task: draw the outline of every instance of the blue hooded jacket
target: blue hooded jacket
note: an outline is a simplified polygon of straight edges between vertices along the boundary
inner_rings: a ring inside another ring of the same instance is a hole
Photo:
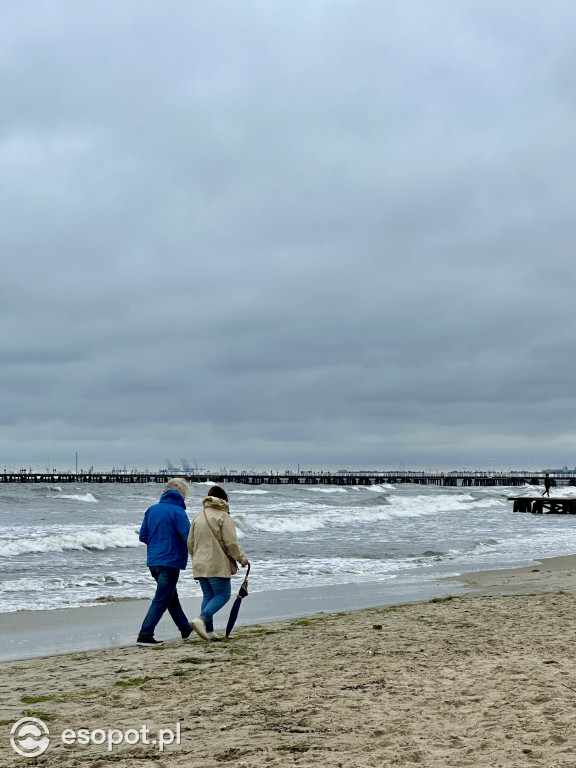
[[[187,540],[190,527],[190,523],[185,511],[186,507],[184,500],[181,494],[174,490],[168,490],[162,494],[159,503],[152,506],[146,511],[139,535],[139,540],[147,545],[147,566],[167,566],[177,568],[182,570],[186,568],[188,557]]]

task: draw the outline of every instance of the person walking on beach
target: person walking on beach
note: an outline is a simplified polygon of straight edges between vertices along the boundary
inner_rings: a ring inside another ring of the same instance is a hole
[[[187,541],[190,525],[186,512],[185,499],[189,491],[188,483],[182,477],[169,480],[159,502],[146,511],[139,535],[139,540],[147,545],[147,565],[157,584],[156,592],[137,638],[137,646],[159,646],[164,642],[154,639],[155,627],[167,609],[181,633],[182,639],[187,639],[192,631],[189,621],[185,615],[179,600],[176,588],[181,570],[186,568],[188,556]]]
[[[550,492],[550,488],[552,485],[552,481],[547,472],[545,475],[544,482],[545,490],[542,496],[546,495],[549,497],[550,495],[549,490]]]
[[[249,563],[238,542],[234,522],[229,513],[228,496],[225,490],[218,486],[212,486],[203,502],[203,510],[193,518],[188,538],[188,549],[193,559],[193,577],[199,581],[203,595],[203,599],[200,615],[191,622],[191,626],[203,640],[217,640],[218,636],[214,633],[213,616],[229,601],[231,594],[231,575],[237,571],[236,562],[245,568]]]

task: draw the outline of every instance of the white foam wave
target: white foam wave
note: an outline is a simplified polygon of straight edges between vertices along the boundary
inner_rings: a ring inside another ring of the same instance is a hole
[[[445,495],[421,495],[408,497],[388,496],[379,504],[332,507],[328,507],[320,513],[310,514],[310,504],[292,503],[288,510],[285,505],[274,505],[269,511],[277,510],[285,514],[247,514],[234,516],[239,530],[246,534],[253,532],[297,533],[317,530],[334,524],[345,525],[352,523],[391,520],[397,518],[415,518],[426,515],[451,513],[470,509],[474,502],[480,502],[469,494]],[[502,506],[502,499],[492,499],[487,506]],[[487,502],[481,502],[484,507]]]
[[[305,489],[311,492],[330,494],[339,493],[343,493],[345,494],[349,492],[344,488],[317,488],[307,488]]]
[[[234,518],[239,532],[247,533],[256,531],[263,532],[290,533],[296,533],[316,530],[324,526],[324,521],[318,517],[313,516],[305,517],[270,516],[242,515],[236,515]]]
[[[258,495],[267,494],[270,492],[266,490],[257,489],[251,490],[237,490],[235,489],[231,492],[235,495],[241,494],[244,495]]]
[[[476,505],[481,505],[483,509],[493,508],[500,507],[509,507],[509,503],[506,497],[500,498],[476,498],[470,503]]]
[[[93,503],[98,501],[98,499],[94,497],[92,493],[89,492],[84,494],[65,494],[63,493],[59,495],[59,498],[62,498],[87,502]]]
[[[339,574],[356,575],[370,575],[387,573],[397,570],[399,563],[395,561],[384,561],[366,558],[328,558],[308,558],[302,562],[295,561],[292,565],[293,572],[301,576],[314,576]],[[404,562],[403,567],[411,567],[409,563]]]
[[[79,576],[67,578],[62,577],[40,578],[24,578],[0,582],[0,593],[35,592],[42,592],[68,589],[73,588],[96,588],[101,587],[112,588],[121,587],[125,585],[133,586],[137,583],[147,584],[150,580],[148,575],[136,574],[124,575],[94,575],[84,574]]]
[[[403,512],[409,515],[428,514],[442,512],[460,511],[469,507],[470,502],[478,500],[468,493],[467,493],[454,495],[445,494],[433,495],[422,495],[402,497],[395,496],[390,499],[394,511]]]
[[[73,550],[94,550],[103,551],[107,549],[134,547],[139,546],[138,529],[131,526],[107,526],[93,529],[83,529],[72,532],[24,538],[0,539],[0,557],[8,557],[34,553],[44,553]]]

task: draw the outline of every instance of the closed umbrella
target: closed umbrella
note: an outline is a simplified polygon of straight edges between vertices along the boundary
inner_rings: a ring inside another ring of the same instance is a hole
[[[250,565],[248,563],[246,575],[241,586],[237,597],[232,607],[226,629],[226,638],[228,638],[235,624],[239,612],[242,599],[248,595],[248,578],[250,571]]]

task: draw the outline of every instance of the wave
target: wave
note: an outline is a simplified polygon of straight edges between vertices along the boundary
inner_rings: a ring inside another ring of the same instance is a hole
[[[472,499],[469,503],[471,505],[480,505],[483,509],[487,509],[499,507],[505,507],[510,509],[511,512],[512,508],[506,497],[496,498],[476,498]]]
[[[397,562],[389,562],[367,558],[350,557],[346,558],[328,557],[324,558],[308,558],[303,562],[293,561],[292,568],[295,573],[301,576],[312,576],[337,574],[356,575],[379,575],[394,571],[399,567]]]
[[[325,488],[307,487],[304,489],[311,492],[320,493],[330,494],[339,493],[344,493],[344,494],[348,493],[347,489],[338,487],[334,488]]]
[[[254,532],[298,533],[320,529],[326,524],[322,519],[313,516],[303,517],[269,516],[243,515],[241,514],[234,517],[236,525],[239,531],[245,534]]]
[[[92,550],[103,551],[109,549],[135,547],[139,547],[138,529],[131,526],[108,526],[90,530],[83,529],[74,532],[32,537],[11,539],[5,538],[0,538],[0,557],[10,557],[26,554],[56,552],[60,552],[72,550]]]
[[[478,501],[467,494],[462,494],[457,496],[440,495],[436,496],[428,495],[420,495],[407,497],[391,496],[384,496],[376,497],[376,507],[372,504],[344,508],[329,515],[331,519],[344,523],[348,523],[354,520],[383,520],[397,518],[407,518],[425,516],[434,514],[438,515],[469,510],[471,501]]]
[[[500,543],[497,539],[487,539],[484,541],[478,541],[460,549],[449,549],[445,551],[427,550],[420,554],[408,554],[404,556],[419,564],[424,564],[430,560],[435,561],[452,560],[459,557],[492,552],[494,547]]]
[[[443,512],[460,511],[466,509],[470,502],[477,501],[469,493],[453,495],[444,494],[440,495],[419,495],[407,497],[395,497],[393,501],[394,508],[407,513],[422,514],[428,514],[436,512]]]
[[[449,554],[448,550],[446,551],[427,550],[419,554],[410,554],[406,555],[407,558],[432,557],[436,557],[440,558]]]
[[[270,492],[266,490],[257,489],[251,490],[237,490],[235,489],[230,492],[235,495],[241,494],[244,495],[258,495],[267,494]]]
[[[62,577],[32,578],[24,578],[0,582],[0,593],[52,592],[59,590],[85,588],[98,588],[102,587],[111,588],[127,586],[133,586],[138,583],[147,584],[151,581],[147,574],[133,573],[125,576],[115,575],[102,575],[96,576],[85,574],[78,576],[66,578]]]
[[[80,576],[45,578],[25,578],[12,581],[0,582],[0,613],[9,613],[24,610],[38,611],[85,606],[89,607],[107,603],[146,598],[150,599],[154,590],[154,583],[148,573],[136,571],[124,574],[94,576],[85,574]],[[189,584],[183,584],[179,592],[196,595],[196,586],[191,588]]]
[[[68,499],[94,503],[94,502],[98,502],[98,499],[94,497],[92,493],[88,492],[84,494],[65,494],[63,493],[59,495],[59,498],[63,498]]]
[[[284,503],[271,505],[267,511],[272,514],[247,513],[234,516],[239,531],[245,534],[252,532],[297,533],[316,530],[333,525],[349,525],[353,523],[362,523],[447,514],[469,510],[477,504],[492,507],[501,507],[503,499],[480,500],[468,494],[448,495],[421,495],[406,497],[381,493],[355,502],[354,505],[332,506],[297,502],[293,502],[288,506]]]
[[[365,497],[355,503],[359,506],[369,506],[390,505],[391,503],[390,498],[387,494],[383,493],[376,496]]]

